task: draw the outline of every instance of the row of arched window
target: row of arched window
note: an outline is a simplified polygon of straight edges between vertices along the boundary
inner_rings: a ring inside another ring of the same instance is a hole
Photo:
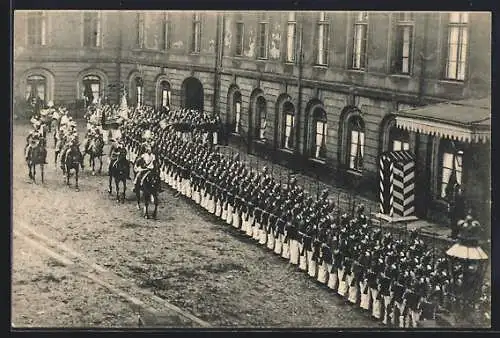
[[[265,142],[269,139],[269,124],[274,122],[277,129],[276,137],[274,141],[279,148],[286,151],[294,151],[297,145],[296,129],[297,131],[296,109],[292,102],[287,101],[282,104],[277,116],[278,121],[269,121],[268,112],[268,105],[264,96],[259,94],[250,104],[250,108],[248,120],[248,132],[253,140]],[[328,126],[327,113],[322,105],[314,105],[309,113],[304,133],[306,147],[308,152],[308,157],[322,161],[326,160],[328,153]],[[362,171],[365,148],[365,124],[363,119],[359,114],[348,117],[345,127],[347,127],[347,144],[345,161],[351,170]],[[227,98],[229,103],[227,121],[230,127],[230,131],[235,134],[242,134],[242,95],[237,89]],[[409,137],[407,132],[399,130],[397,135],[393,134],[394,141],[393,150],[407,150],[409,146]]]
[[[261,91],[254,99],[250,107],[251,112],[248,123],[248,131],[253,140],[265,142],[271,138],[276,142],[279,148],[288,151],[294,151],[297,145],[295,107],[291,101],[284,102],[278,115],[276,139],[270,134],[270,124],[277,121],[269,121],[268,110],[268,103]],[[360,172],[364,169],[365,147],[365,122],[360,114],[347,114],[345,120],[341,122],[339,127],[345,132],[338,135],[344,135],[340,143],[344,149],[343,154],[344,163],[351,170]],[[437,191],[438,197],[445,198],[449,193],[450,186],[457,183],[462,185],[463,157],[463,148],[457,143],[446,140],[441,140],[438,153],[438,167],[439,177]],[[328,134],[328,125],[327,114],[322,105],[314,105],[308,116],[307,126],[304,130],[308,152],[308,157],[319,160],[326,160],[329,151]],[[30,102],[36,99],[46,104],[48,88],[47,79],[43,74],[33,73],[26,78],[25,99]],[[227,122],[230,126],[232,133],[241,135],[243,131],[242,124],[242,94],[237,90],[229,93],[228,101],[229,105]],[[97,74],[90,74],[82,77],[83,91],[83,98],[88,102],[96,103],[103,97],[103,80]],[[410,140],[409,133],[392,125],[388,130],[388,142],[385,150],[397,151],[404,150],[410,150]],[[157,86],[156,102],[159,108],[171,106],[171,87],[168,81],[162,79]],[[144,80],[140,77],[134,77],[131,82],[130,104],[141,106],[144,102]],[[189,85],[185,91],[186,101],[191,101],[191,87],[197,87]],[[196,88],[196,96],[203,95],[199,93],[200,88]]]
[[[276,141],[279,148],[286,151],[294,151],[296,146],[296,117],[294,104],[288,101],[283,104],[280,112],[276,115],[277,121],[269,121],[267,103],[263,95],[259,95],[254,99],[255,103],[250,102],[250,110],[248,116],[248,132],[252,136],[252,140],[266,142],[269,137],[269,124],[274,122],[278,130]],[[351,171],[362,172],[365,166],[366,128],[364,119],[355,107],[349,108],[355,113],[343,113],[344,120],[340,122],[338,135],[342,135],[339,143],[343,149],[341,152],[345,166]],[[437,182],[435,190],[438,198],[447,199],[453,186],[463,184],[463,145],[459,142],[440,138],[436,155],[438,159],[435,164]],[[328,131],[328,125],[327,114],[322,105],[314,106],[306,119],[308,120],[304,129],[304,135],[307,152],[307,156],[312,159],[324,161],[332,150],[327,148],[332,145],[327,141]],[[387,133],[388,140],[382,147],[384,151],[411,151],[410,135],[408,131],[397,128],[393,120],[380,132]],[[242,136],[242,94],[237,90],[232,93],[230,91],[228,99],[229,106],[227,119],[232,133]]]

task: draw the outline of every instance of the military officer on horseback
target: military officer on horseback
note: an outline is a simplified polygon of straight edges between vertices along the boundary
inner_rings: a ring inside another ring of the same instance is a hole
[[[70,122],[70,117],[68,116],[68,112],[67,110],[63,110],[62,113],[62,115],[60,119],[60,128],[64,128],[67,127]]]
[[[94,126],[91,126],[91,128],[87,130],[87,131],[84,144],[84,151],[87,152],[90,145],[90,141],[95,138],[95,139],[99,139],[103,140],[103,136],[100,131],[99,129]]]
[[[142,165],[139,166],[137,165],[134,166],[134,170],[136,174],[134,178],[134,192],[136,192],[137,187],[139,180],[143,178],[147,172],[151,171],[151,170],[155,169],[155,163],[156,157],[152,150],[152,144],[149,142],[145,142],[143,145],[144,153],[140,157],[142,160]]]
[[[120,137],[115,139],[111,141],[113,142],[111,146],[109,155],[110,161],[109,165],[108,172],[111,172],[112,166],[116,164],[116,162],[120,157],[121,156],[126,157],[127,151]],[[130,176],[130,171],[128,165],[127,167],[127,179],[131,179]],[[99,129],[96,128],[96,133],[100,135],[101,135]]]
[[[69,122],[68,128],[66,132],[64,145],[62,150],[61,153],[61,167],[64,171],[64,164],[66,160],[66,157],[68,152],[72,146],[76,147],[76,148],[79,153],[81,158],[83,159],[79,146],[80,146],[80,143],[78,134],[76,130],[76,124],[74,121],[70,121],[72,122]]]
[[[43,160],[45,164],[47,164],[46,159],[47,153],[44,142],[43,137],[39,131],[41,122],[36,122],[33,124],[33,128],[29,133],[26,140],[27,143],[25,147],[25,158],[28,162],[29,151],[33,148],[38,146],[39,145],[43,146],[42,147]]]

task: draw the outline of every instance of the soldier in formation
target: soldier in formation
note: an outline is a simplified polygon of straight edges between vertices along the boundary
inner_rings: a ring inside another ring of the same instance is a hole
[[[358,206],[354,215],[343,214],[329,197],[329,190],[322,191],[316,199],[301,187],[293,176],[284,184],[276,181],[267,168],[257,171],[242,161],[238,155],[230,157],[221,155],[203,135],[204,130],[201,125],[212,122],[209,115],[183,109],[175,111],[167,109],[159,113],[143,107],[132,112],[132,119],[124,127],[125,146],[133,152],[140,147],[144,130],[153,130],[152,147],[160,163],[160,176],[168,185],[235,228],[239,229],[253,239],[344,298],[346,302],[359,307],[384,324],[403,328],[419,326],[424,320],[434,320],[438,307],[452,307],[465,268],[425,244],[413,230],[407,238],[396,238],[371,225],[363,205]]]

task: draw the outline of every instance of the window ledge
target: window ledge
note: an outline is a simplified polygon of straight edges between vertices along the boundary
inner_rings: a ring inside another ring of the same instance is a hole
[[[296,65],[295,61],[285,61],[284,64],[288,66],[294,66]]]
[[[260,61],[268,61],[268,57],[257,57],[257,59],[255,60]]]
[[[317,158],[309,158],[310,161],[313,162],[324,165],[326,164],[326,160]]]
[[[163,49],[159,48],[160,49],[149,48],[143,47],[145,48],[137,48],[132,50],[136,51],[153,52],[157,53],[160,52],[164,52],[168,51],[167,49]]]
[[[328,69],[328,65],[326,64],[314,64],[313,66],[314,68],[323,69]]]
[[[465,80],[461,80],[445,79],[440,79],[439,82],[442,83],[458,85],[463,85],[465,84]]]
[[[231,132],[230,135],[232,136],[236,136],[241,137],[241,134],[237,132]]]
[[[395,78],[410,79],[412,78],[412,75],[410,74],[402,74],[396,73],[392,73],[388,76]]]
[[[349,72],[356,73],[364,73],[367,71],[364,69],[356,69],[351,68],[347,69]]]
[[[280,150],[281,152],[290,154],[290,155],[294,153],[293,150],[284,148],[280,148]]]
[[[264,145],[267,144],[267,139],[256,139],[258,140],[254,140],[254,142],[260,144]]]
[[[355,176],[362,177],[363,175],[364,174],[360,171],[359,171],[352,169],[347,169],[347,173]]]

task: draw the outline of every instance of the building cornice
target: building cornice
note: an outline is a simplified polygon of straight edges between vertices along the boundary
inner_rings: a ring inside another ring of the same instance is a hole
[[[129,57],[121,57],[121,58],[102,56],[98,57],[66,57],[62,58],[26,56],[17,57],[16,63],[31,62],[39,64],[47,62],[69,63],[73,62],[92,63],[104,63],[139,64],[146,66],[189,71],[214,73],[214,66],[209,66],[199,65],[182,62],[163,62],[152,60],[146,60]],[[313,88],[318,88],[348,95],[352,94],[365,97],[379,99],[389,101],[399,101],[417,104],[418,100],[418,92],[400,92],[389,89],[384,89],[355,85],[351,83],[344,83],[340,82],[315,80],[305,78],[300,81],[302,81],[303,86]],[[248,70],[222,67],[220,75],[243,77],[257,79],[263,81],[287,83],[288,84],[295,84],[298,80],[296,76],[286,75]],[[442,97],[424,96],[423,99],[427,104],[448,101],[456,98],[450,97],[446,98]]]

